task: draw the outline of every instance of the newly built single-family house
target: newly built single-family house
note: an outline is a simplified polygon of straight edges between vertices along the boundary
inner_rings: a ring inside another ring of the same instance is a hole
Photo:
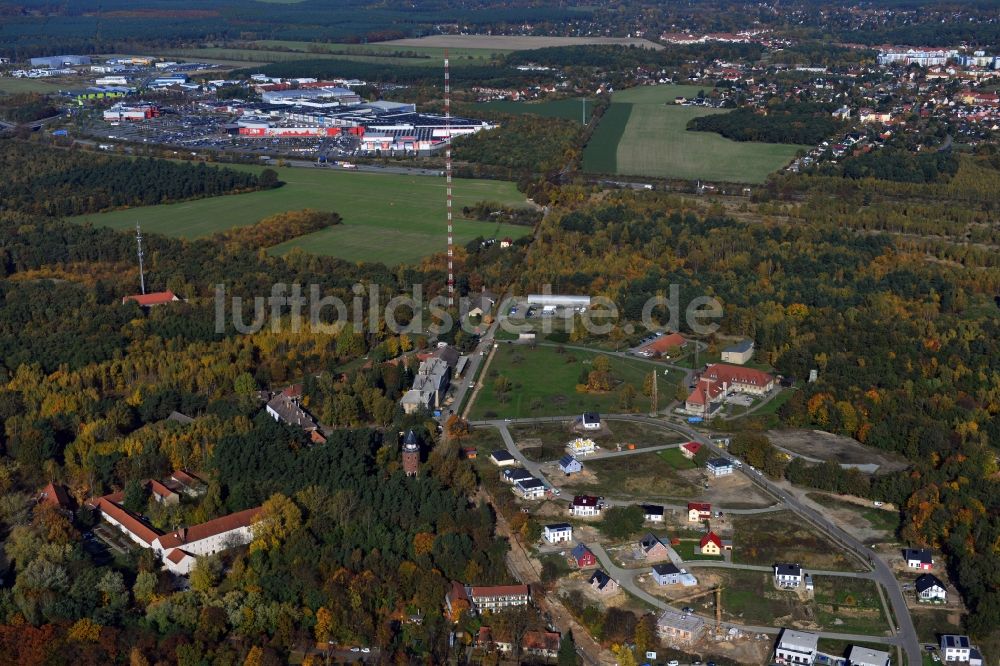
[[[619,588],[618,583],[611,578],[607,573],[599,569],[594,571],[588,582],[591,587],[600,594],[605,595],[615,594]]]
[[[601,419],[599,413],[587,412],[582,415],[581,420],[582,427],[586,430],[601,430]]]
[[[847,656],[847,666],[890,666],[890,653],[862,646],[853,645],[848,649]]]
[[[774,566],[774,580],[776,585],[781,588],[797,588],[802,584],[803,578],[803,573],[800,565],[792,563],[790,564],[779,564]]]
[[[657,621],[657,635],[665,645],[685,645],[697,641],[701,636],[704,630],[704,621],[696,615],[667,608],[659,617]]]
[[[644,504],[642,505],[645,522],[662,523],[664,520],[664,507],[660,505]]]
[[[580,472],[583,468],[583,465],[571,454],[567,454],[560,459],[558,463],[559,468],[564,474],[568,475]]]
[[[601,512],[601,503],[599,497],[584,495],[579,496],[575,496],[572,501],[569,510],[570,515],[578,517],[588,517],[599,516]]]
[[[597,565],[597,558],[584,544],[580,543],[571,552],[571,561],[579,568],[585,568]]]
[[[904,559],[906,560],[908,568],[913,569],[928,571],[933,568],[933,552],[929,549],[904,549]]]
[[[947,594],[944,583],[933,574],[923,574],[915,580],[915,589],[918,600],[923,602],[940,603],[945,603]]]
[[[639,542],[640,547],[646,560],[651,561],[661,560],[669,557],[669,551],[666,545],[655,535],[651,533],[647,533]]]
[[[564,542],[568,542],[572,540],[572,526],[567,523],[559,523],[543,526],[543,539],[549,543],[554,544]]]
[[[812,666],[815,662],[818,649],[818,634],[788,629],[783,629],[776,645],[774,656],[774,661],[779,664]]]
[[[545,492],[545,486],[543,482],[533,477],[516,482],[513,489],[516,494],[527,500],[534,500],[543,499]]]
[[[499,467],[503,467],[515,465],[517,462],[516,458],[506,450],[500,449],[491,453],[490,460]]]
[[[706,462],[706,469],[708,470],[709,474],[715,477],[719,477],[734,474],[735,468],[733,461],[725,458],[712,458]]]
[[[671,585],[680,583],[681,572],[673,563],[663,563],[652,566],[652,579],[659,585]]]
[[[585,456],[596,452],[597,446],[593,440],[588,438],[576,438],[568,443],[566,447],[567,452],[574,456]]]
[[[721,556],[723,546],[721,538],[713,532],[710,532],[701,538],[699,545],[699,554],[714,556]]]
[[[687,503],[688,522],[700,522],[711,518],[711,503],[692,502]]]

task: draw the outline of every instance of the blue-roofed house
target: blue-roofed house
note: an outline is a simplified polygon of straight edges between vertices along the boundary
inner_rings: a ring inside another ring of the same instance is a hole
[[[564,474],[568,475],[582,471],[583,467],[581,463],[571,454],[567,454],[559,460],[559,468]]]

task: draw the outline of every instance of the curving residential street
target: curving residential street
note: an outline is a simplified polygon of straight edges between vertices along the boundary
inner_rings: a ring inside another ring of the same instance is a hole
[[[920,644],[901,589],[890,566],[874,555],[865,545],[793,495],[760,475],[742,467],[738,472],[747,476],[758,488],[776,500],[776,505],[765,509],[743,510],[728,510],[732,513],[755,512],[759,513],[781,509],[791,510],[872,569],[866,573],[843,572],[812,572],[821,575],[834,575],[874,580],[880,587],[880,593],[889,604],[899,626],[891,628],[894,635],[888,638],[827,632],[816,632],[823,637],[841,640],[873,642],[896,646],[905,652],[908,664],[921,664],[921,651]],[[533,475],[547,482],[540,468],[544,463],[529,461],[517,447],[509,430],[508,425],[567,421],[575,416],[566,416],[480,421],[472,425],[494,427],[498,429],[509,452]],[[634,581],[637,571],[616,567],[599,544],[588,544],[607,571],[627,591],[658,608],[669,608],[668,604],[642,590]],[[631,414],[604,416],[608,419],[625,420],[654,424],[681,434],[690,441],[696,441],[707,447],[716,456],[726,455],[707,435],[684,425],[657,418]],[[724,623],[725,626],[756,633],[777,633],[779,628]],[[651,451],[647,448],[621,452],[621,455],[633,455]],[[684,562],[690,566],[719,565]],[[746,565],[729,565],[729,568],[746,568]]]

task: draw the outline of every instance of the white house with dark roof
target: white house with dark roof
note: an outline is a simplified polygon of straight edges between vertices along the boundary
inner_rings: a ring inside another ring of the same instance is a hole
[[[800,564],[789,563],[791,564],[779,564],[774,566],[774,580],[776,585],[781,588],[797,588],[801,586],[803,578],[803,573]]]
[[[493,463],[500,467],[515,465],[517,461],[515,457],[509,452],[503,449],[499,449],[490,454],[490,458]]]
[[[941,658],[946,662],[969,662],[973,648],[970,641],[969,637],[965,635],[942,635],[940,641]]]
[[[923,574],[916,579],[915,584],[915,588],[918,600],[923,602],[942,603],[946,603],[946,590],[943,582],[932,574]]]
[[[543,482],[533,477],[516,482],[513,489],[516,494],[527,500],[536,500],[544,497],[545,490],[545,486]]]
[[[601,427],[601,419],[599,413],[587,412],[582,415],[581,419],[582,427],[586,430],[599,430]]]
[[[814,633],[799,631],[788,629],[783,629],[775,648],[774,661],[778,664],[800,665],[811,666],[815,662],[818,649],[818,635]]]
[[[534,478],[532,474],[527,470],[523,468],[512,468],[510,469],[506,469],[502,474],[503,479],[508,483],[512,484],[529,479]]]
[[[664,507],[660,505],[644,504],[642,505],[644,516],[645,522],[662,523],[664,520]]]
[[[711,475],[715,477],[719,477],[733,474],[735,470],[735,467],[732,460],[720,457],[711,459],[706,462],[706,468]]]
[[[656,564],[652,568],[652,578],[660,586],[677,584],[681,584],[681,572],[676,565],[670,563]]]
[[[902,552],[908,568],[913,569],[929,571],[933,568],[933,552],[929,549],[906,549]]]
[[[543,539],[549,543],[553,544],[572,541],[572,526],[568,523],[557,523],[543,526]]]

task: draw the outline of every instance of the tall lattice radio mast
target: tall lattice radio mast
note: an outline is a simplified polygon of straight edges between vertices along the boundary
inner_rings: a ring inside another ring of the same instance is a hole
[[[145,295],[144,271],[143,262],[144,254],[142,244],[142,239],[143,241],[140,225],[137,221],[136,228],[137,252],[140,274],[140,281],[141,293]]]
[[[451,143],[452,137],[450,129],[450,76],[448,51],[446,47],[444,54],[444,97],[446,142],[445,153],[446,163],[445,167],[446,183],[447,229],[448,301],[449,307],[454,307],[454,301],[453,247],[452,174],[452,147]]]

